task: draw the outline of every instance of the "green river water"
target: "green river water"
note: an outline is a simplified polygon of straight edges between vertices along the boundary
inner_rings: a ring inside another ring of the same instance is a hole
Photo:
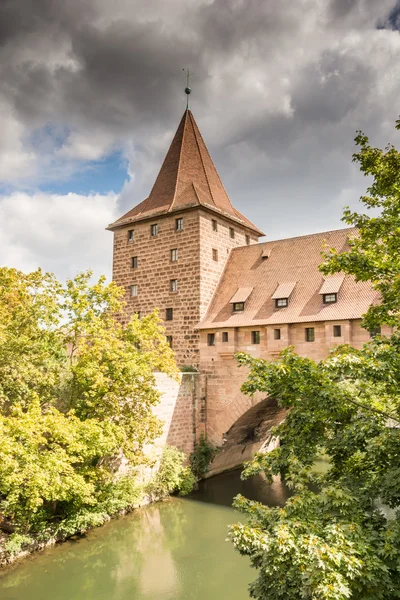
[[[244,600],[248,598],[247,586],[256,576],[246,558],[240,556],[226,540],[227,525],[243,518],[230,507],[233,498],[238,492],[269,505],[282,505],[287,497],[287,491],[279,481],[269,486],[260,476],[241,483],[239,472],[235,471],[218,476],[202,482],[200,489],[189,498],[175,498],[140,509],[127,516],[111,522],[76,541],[70,541],[32,556],[0,574],[0,600],[229,600]]]

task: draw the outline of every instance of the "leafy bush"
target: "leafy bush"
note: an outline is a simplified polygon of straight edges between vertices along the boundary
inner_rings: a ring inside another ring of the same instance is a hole
[[[211,445],[202,433],[199,441],[196,445],[194,451],[190,455],[189,459],[192,472],[197,479],[203,478],[208,471],[209,465],[217,450],[212,444]]]
[[[156,497],[162,497],[175,492],[179,492],[183,495],[188,494],[193,488],[195,481],[194,477],[189,467],[184,466],[186,459],[186,455],[175,447],[171,446],[165,446],[158,471],[149,484],[147,488],[148,493]]]
[[[8,538],[4,545],[4,550],[12,556],[19,554],[23,550],[24,546],[29,545],[33,541],[30,536],[24,535],[17,533],[12,533]]]
[[[147,463],[143,448],[160,434],[161,424],[154,415],[153,406],[160,400],[153,372],[162,371],[174,377],[178,374],[173,354],[167,343],[164,330],[156,312],[141,319],[134,316],[124,327],[116,317],[124,312],[123,289],[113,284],[107,285],[103,276],[93,286],[90,282],[91,272],[83,273],[63,285],[51,274],[38,271],[26,274],[14,269],[0,268],[0,513],[3,524],[18,534],[30,533],[43,540],[55,535],[64,536],[102,523],[111,515],[139,504],[142,492],[135,483],[134,474],[113,483],[113,466],[122,452],[132,468]],[[12,547],[21,538],[13,537],[9,541]]]

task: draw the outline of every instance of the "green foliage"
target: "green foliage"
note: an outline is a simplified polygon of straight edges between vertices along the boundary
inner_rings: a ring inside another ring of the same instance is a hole
[[[30,536],[24,535],[18,533],[14,533],[10,535],[5,543],[4,548],[7,553],[12,556],[19,554],[24,548],[24,546],[31,544],[33,540]]]
[[[248,516],[246,524],[231,526],[230,537],[240,553],[248,555],[259,576],[251,587],[251,597],[263,600],[294,599],[343,600],[350,598],[361,600],[391,600],[400,597],[400,348],[399,260],[400,204],[399,154],[391,147],[384,152],[369,147],[367,138],[361,134],[356,139],[361,151],[355,156],[364,172],[373,177],[368,196],[361,198],[367,208],[378,207],[382,212],[376,217],[345,213],[345,221],[359,226],[359,237],[353,240],[349,252],[329,252],[322,269],[326,273],[342,272],[355,275],[358,280],[370,281],[381,295],[382,305],[370,309],[364,320],[368,328],[384,322],[397,328],[391,337],[378,337],[359,351],[347,346],[340,347],[319,363],[297,356],[291,347],[284,350],[277,361],[267,362],[241,354],[237,356],[239,363],[249,368],[249,377],[242,389],[250,395],[260,391],[277,399],[279,405],[288,409],[287,418],[273,432],[280,440],[280,446],[267,454],[259,454],[245,467],[243,478],[263,471],[269,480],[280,473],[294,493],[283,508],[269,508],[238,496],[234,505]],[[327,456],[329,467],[324,473],[313,468],[321,455]]]
[[[104,521],[107,516],[136,504],[140,494],[134,480],[134,467],[146,463],[143,447],[154,440],[161,431],[152,409],[159,399],[154,376],[155,369],[177,377],[175,361],[156,312],[141,319],[134,317],[123,327],[115,316],[124,311],[123,290],[114,284],[106,285],[104,277],[92,286],[89,273],[82,273],[62,286],[53,275],[39,271],[26,275],[14,269],[0,268],[0,520],[18,533],[73,532]],[[117,462],[121,452],[129,459],[131,472],[127,478],[115,482],[112,464]]]
[[[171,446],[166,446],[163,451],[158,471],[149,484],[147,488],[148,493],[157,498],[163,497],[175,492],[180,492],[183,496],[192,491],[195,481],[194,477],[189,467],[185,466],[186,459],[186,455],[175,447]]]
[[[347,206],[342,220],[347,224],[359,228],[359,235],[350,240],[350,250],[343,252],[332,249],[325,252],[325,262],[322,266],[322,271],[326,274],[342,272],[354,275],[357,281],[370,281],[382,298],[382,302],[371,307],[365,317],[365,324],[368,330],[385,323],[397,327],[400,319],[400,152],[390,143],[384,150],[370,146],[368,137],[359,131],[355,140],[360,150],[353,155],[353,161],[359,163],[361,171],[373,180],[361,200],[365,207],[378,212],[378,216],[353,212]],[[400,119],[395,126],[400,130]]]
[[[197,479],[200,479],[204,477],[208,471],[209,465],[216,452],[216,448],[211,444],[208,441],[202,433],[199,441],[196,445],[194,451],[190,455],[189,459],[192,472]]]
[[[198,373],[198,369],[195,367],[191,365],[181,365],[180,367],[180,371],[183,373]]]

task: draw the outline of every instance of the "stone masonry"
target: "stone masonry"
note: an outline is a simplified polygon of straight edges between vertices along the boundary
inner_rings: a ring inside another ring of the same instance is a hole
[[[121,320],[126,321],[135,313],[145,316],[157,308],[179,365],[196,367],[197,373],[183,373],[177,382],[157,373],[157,383],[163,397],[155,412],[164,422],[164,432],[160,440],[190,453],[201,432],[205,432],[214,444],[221,444],[234,425],[258,415],[256,405],[265,399],[261,393],[250,399],[239,390],[247,375],[246,369],[238,367],[234,356],[237,351],[273,361],[284,347],[292,345],[299,354],[317,360],[323,359],[334,345],[347,343],[359,348],[370,339],[369,333],[361,327],[361,318],[370,304],[379,300],[367,282],[357,282],[349,276],[324,277],[318,268],[323,244],[345,251],[351,236],[357,235],[356,230],[339,230],[258,244],[258,238],[264,234],[232,206],[191,113],[188,109],[183,116],[155,183],[148,197],[108,227],[114,234],[113,280],[126,290],[126,311]],[[286,301],[279,305],[277,299]]]

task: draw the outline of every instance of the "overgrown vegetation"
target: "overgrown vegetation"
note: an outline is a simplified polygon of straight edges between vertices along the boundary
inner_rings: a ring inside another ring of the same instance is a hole
[[[200,437],[199,441],[196,445],[194,451],[190,455],[189,459],[191,470],[193,474],[196,479],[200,479],[204,477],[208,471],[209,465],[216,452],[216,448],[209,442],[203,434]]]
[[[123,310],[123,290],[101,278],[95,285],[90,284],[91,273],[82,273],[62,286],[53,275],[41,271],[25,274],[14,269],[1,268],[0,273],[0,529],[10,534],[6,547],[12,552],[32,539],[60,538],[102,523],[110,515],[139,504],[144,492],[137,484],[137,469],[149,463],[143,448],[158,436],[161,429],[152,409],[159,399],[154,376],[155,369],[176,377],[177,367],[156,312],[139,320],[135,315],[124,328],[114,317]],[[187,489],[180,455],[175,453],[174,460],[163,459],[163,493],[182,486]],[[125,477],[115,477],[122,456],[130,461]]]
[[[286,419],[275,431],[282,445],[268,454],[260,454],[245,468],[244,477],[263,471],[270,480],[273,475],[282,474],[294,493],[284,508],[269,508],[239,496],[234,504],[248,516],[248,524],[231,526],[230,536],[239,552],[248,556],[258,571],[258,578],[251,586],[251,597],[259,599],[390,600],[400,597],[400,224],[400,154],[392,145],[383,150],[371,147],[367,137],[360,133],[355,140],[360,149],[354,156],[364,173],[372,178],[372,183],[362,201],[365,207],[379,209],[379,217],[345,211],[344,222],[359,227],[359,235],[351,240],[349,250],[327,250],[321,270],[326,274],[340,272],[352,275],[359,281],[369,281],[381,296],[381,304],[370,308],[364,320],[364,326],[371,330],[385,323],[394,327],[394,335],[376,338],[359,351],[347,346],[340,347],[319,363],[297,356],[290,348],[284,351],[278,361],[268,363],[242,354],[238,356],[239,363],[250,368],[250,375],[242,390],[249,394],[261,391],[277,399],[280,405],[290,410]],[[322,453],[328,456],[330,467],[325,474],[314,472],[313,465]]]
[[[155,497],[162,497],[170,494],[174,492],[178,492],[182,495],[186,495],[191,492],[195,483],[195,479],[190,467],[185,466],[186,455],[174,447],[168,446],[164,449],[161,461],[160,466],[156,475],[147,487],[147,491]]]

